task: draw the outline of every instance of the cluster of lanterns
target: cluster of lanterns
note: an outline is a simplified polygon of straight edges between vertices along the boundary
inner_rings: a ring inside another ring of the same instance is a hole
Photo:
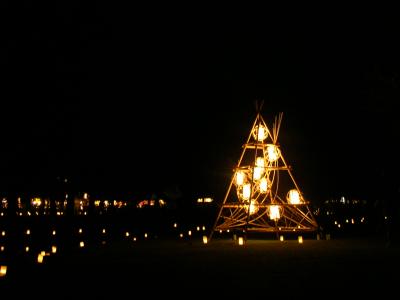
[[[271,200],[272,198],[271,188],[273,183],[273,176],[274,168],[278,166],[278,161],[281,156],[280,148],[275,144],[263,142],[267,139],[269,134],[268,130],[264,125],[260,124],[254,128],[252,135],[256,143],[256,147],[263,152],[256,156],[252,166],[241,167],[236,171],[234,181],[236,187],[237,195],[240,201],[246,205],[246,210],[249,210],[249,214],[255,214],[260,210],[260,203],[267,204],[265,200],[269,195]],[[278,220],[281,216],[282,205],[274,204],[272,200],[267,206],[270,219],[273,220]],[[287,194],[287,200],[289,204],[298,204],[302,203],[302,199],[301,195],[297,189],[291,189]]]

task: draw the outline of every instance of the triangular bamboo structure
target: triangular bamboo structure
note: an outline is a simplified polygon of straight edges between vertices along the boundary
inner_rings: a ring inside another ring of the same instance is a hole
[[[258,232],[305,232],[316,231],[318,227],[316,220],[308,206],[309,202],[305,198],[295,180],[290,167],[286,162],[277,142],[282,118],[282,112],[276,118],[271,131],[260,113],[260,107],[246,142],[243,146],[243,150],[232,177],[216,220],[209,237],[210,241],[214,231],[241,230],[246,233],[251,231]]]

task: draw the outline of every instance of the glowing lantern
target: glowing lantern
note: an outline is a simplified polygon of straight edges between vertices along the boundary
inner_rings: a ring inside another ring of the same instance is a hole
[[[3,246],[0,247],[1,252],[3,252],[5,249],[5,247]]]
[[[106,233],[106,229],[102,229],[102,233],[105,234]]]
[[[136,243],[137,239],[136,236],[135,238],[134,236],[133,241],[135,241]]]
[[[26,232],[27,235],[30,235],[30,231],[29,228]]]
[[[251,184],[246,184],[244,185],[243,186],[243,192],[242,197],[244,200],[248,200],[250,199],[251,191]]]
[[[80,227],[79,232],[80,235],[82,233],[82,229]]]
[[[265,177],[261,179],[259,184],[259,188],[261,193],[266,193],[268,189],[268,181]]]
[[[205,229],[205,226],[202,226],[202,230],[205,231],[206,227]]]
[[[180,238],[183,238],[183,234],[181,232],[180,234]]]
[[[52,246],[52,251],[51,251],[54,255],[57,251],[57,246],[52,245],[54,246]]]
[[[1,265],[0,268],[0,277],[2,277],[6,276],[7,270],[7,266],[3,265]]]
[[[129,237],[130,233],[128,232],[126,232],[125,235],[127,237]]]
[[[174,223],[173,226],[175,228],[177,228],[177,223]]]
[[[244,245],[244,241],[243,237],[239,237],[238,239],[238,243],[240,246]]]
[[[198,231],[200,231],[200,226],[197,226],[196,229]]]
[[[236,184],[240,186],[244,184],[245,175],[243,171],[238,171],[236,174]]]
[[[146,234],[145,232],[144,237],[147,238],[148,236],[147,232]]]
[[[299,191],[296,189],[292,189],[288,192],[287,196],[287,200],[288,200],[290,204],[299,204],[301,203],[301,199]]]
[[[43,263],[43,260],[44,256],[40,253],[39,255],[38,253],[37,262],[39,263]]]
[[[54,230],[53,229],[52,235],[56,235],[56,231]]]
[[[250,207],[250,213],[249,211],[250,215],[251,215],[255,213],[257,213],[257,212],[259,209],[258,202],[255,200],[251,200]]]
[[[26,253],[27,252],[29,252],[29,248],[30,249],[27,245],[25,248]]]
[[[207,236],[203,236],[203,243],[206,244],[208,243],[208,239]]]
[[[267,146],[267,158],[269,162],[274,162],[279,159],[280,155],[280,151],[278,147],[275,145],[271,144]]]
[[[6,232],[4,231],[2,231],[2,236],[5,236],[6,234]]]
[[[280,206],[278,205],[271,205],[269,208],[269,216],[271,220],[278,220],[280,217]]]
[[[84,242],[82,240],[79,245],[82,249],[84,246]]]
[[[190,236],[191,236],[192,233],[190,229],[188,232],[189,237]]]
[[[255,127],[253,131],[253,135],[254,139],[255,139],[259,142],[261,142],[265,140],[268,136],[268,134],[267,130],[263,125],[259,124],[259,125]]]
[[[284,240],[284,236],[282,234],[280,237],[280,241],[283,242]]]
[[[303,243],[303,237],[302,236],[298,236],[298,243],[301,244]]]

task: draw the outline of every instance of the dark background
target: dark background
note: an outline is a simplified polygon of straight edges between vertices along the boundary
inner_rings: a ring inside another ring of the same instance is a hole
[[[261,27],[246,29],[228,22],[215,25],[204,19],[189,25],[187,19],[177,21],[172,15],[147,13],[143,17],[140,9],[126,11],[101,2],[91,5],[70,4],[54,7],[43,7],[27,2],[17,10],[6,5],[2,11],[8,16],[0,50],[1,82],[0,171],[0,191],[46,191],[57,186],[65,179],[78,190],[118,193],[133,193],[179,189],[185,193],[210,194],[222,197],[255,117],[254,100],[264,100],[263,116],[271,127],[275,115],[283,111],[283,121],[279,140],[284,154],[303,192],[313,201],[345,197],[376,199],[384,195],[398,196],[399,136],[398,104],[400,80],[397,37],[392,24],[368,22],[345,25],[334,19],[325,23],[318,21],[299,27],[299,23],[271,22]]]

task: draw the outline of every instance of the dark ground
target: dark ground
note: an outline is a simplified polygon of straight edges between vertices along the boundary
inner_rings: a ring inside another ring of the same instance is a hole
[[[287,296],[315,298],[354,296],[359,297],[374,295],[397,297],[397,283],[400,261],[398,245],[387,245],[383,239],[371,238],[322,240],[306,239],[303,244],[298,244],[296,240],[288,240],[281,242],[274,240],[248,240],[245,246],[239,246],[230,239],[216,237],[207,245],[201,244],[201,236],[190,240],[180,239],[156,239],[136,241],[117,241],[106,245],[73,250],[66,253],[61,250],[57,254],[45,257],[43,264],[35,264],[33,259],[20,260],[10,266],[6,277],[0,280],[1,291],[18,298],[24,295],[36,296],[56,299],[60,297],[72,299],[88,298],[133,299],[157,295],[178,298],[191,298],[197,296],[231,296],[248,293],[249,296],[260,295],[266,298],[273,296]]]

